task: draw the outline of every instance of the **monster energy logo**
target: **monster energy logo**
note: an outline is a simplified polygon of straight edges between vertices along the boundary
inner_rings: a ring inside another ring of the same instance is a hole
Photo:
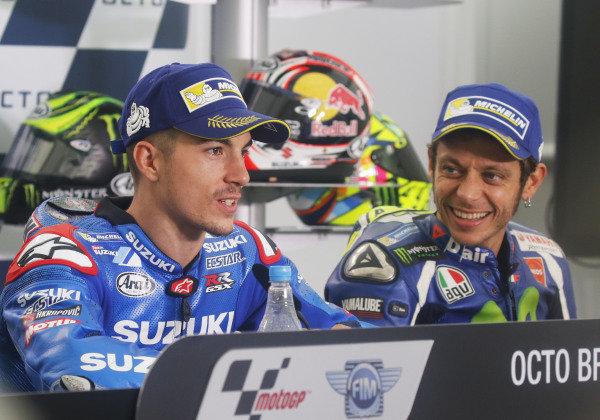
[[[31,208],[35,208],[41,201],[40,192],[36,188],[35,184],[24,184],[23,187],[24,192],[26,205]]]
[[[0,213],[4,214],[8,211],[17,183],[13,178],[7,177],[2,177],[0,180]]]
[[[406,246],[397,248],[393,250],[394,254],[398,257],[402,265],[407,267],[427,260],[439,260],[443,255],[442,251],[434,243],[428,242],[417,242]]]

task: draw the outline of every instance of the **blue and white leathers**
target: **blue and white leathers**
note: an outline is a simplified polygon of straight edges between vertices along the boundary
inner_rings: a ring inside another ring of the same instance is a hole
[[[69,219],[70,215],[43,202],[30,219],[27,239],[11,265],[1,299],[3,319],[0,333],[9,335],[25,363],[25,370],[37,390],[51,389],[61,375],[86,376],[99,388],[139,387],[160,349],[182,336],[196,334],[219,334],[257,329],[264,311],[268,285],[268,265],[291,265],[296,305],[312,328],[329,328],[338,323],[358,326],[357,319],[336,306],[326,303],[309,287],[292,262],[281,253],[270,239],[244,223],[237,222],[228,236],[206,238],[199,256],[186,267],[182,267],[159,250],[130,216],[109,199],[102,199],[94,214],[57,225],[57,219]]]
[[[363,319],[379,326],[449,323],[491,322],[520,320],[569,319],[576,317],[576,309],[568,263],[561,249],[554,241],[539,233],[515,223],[509,223],[498,257],[488,248],[461,245],[452,238],[446,226],[431,212],[406,211],[395,207],[379,207],[362,216],[356,225],[346,252],[327,282],[324,297]]]

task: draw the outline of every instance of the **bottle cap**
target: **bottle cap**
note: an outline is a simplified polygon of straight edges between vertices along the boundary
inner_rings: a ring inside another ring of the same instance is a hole
[[[291,266],[269,266],[269,275],[270,281],[291,281]]]

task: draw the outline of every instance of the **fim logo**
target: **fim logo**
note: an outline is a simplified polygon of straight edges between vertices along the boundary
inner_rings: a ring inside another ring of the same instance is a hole
[[[275,385],[280,371],[287,368],[290,362],[290,358],[284,358],[279,368],[271,369],[266,370],[263,375],[260,386],[258,390],[251,390],[243,389],[253,360],[236,360],[231,364],[221,392],[241,392],[234,415],[248,415],[248,420],[260,420],[263,412],[266,413],[272,412],[279,413],[283,416],[287,411],[297,409],[304,400],[310,391],[302,390],[293,390],[277,389]]]
[[[346,362],[344,371],[334,371],[326,373],[327,380],[333,389],[338,393],[345,396],[345,413],[347,418],[370,417],[380,417],[384,411],[383,400],[383,394],[391,389],[397,382],[401,375],[402,368],[383,368],[383,361],[378,360],[354,360]]]

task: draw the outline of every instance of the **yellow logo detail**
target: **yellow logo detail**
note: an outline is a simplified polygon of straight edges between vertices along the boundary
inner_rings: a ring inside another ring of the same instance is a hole
[[[232,118],[233,117],[225,117],[221,115],[216,116],[208,119],[208,126],[216,128],[233,128],[242,127],[253,123],[259,120],[259,118],[253,115],[252,116]]]
[[[180,93],[189,111],[191,112],[206,105],[223,97],[223,95],[219,89],[211,87],[207,82],[200,82],[180,91]]]
[[[515,149],[519,149],[518,145],[511,137],[503,135],[497,132],[495,132],[496,135],[501,138],[504,142],[510,146]]]

